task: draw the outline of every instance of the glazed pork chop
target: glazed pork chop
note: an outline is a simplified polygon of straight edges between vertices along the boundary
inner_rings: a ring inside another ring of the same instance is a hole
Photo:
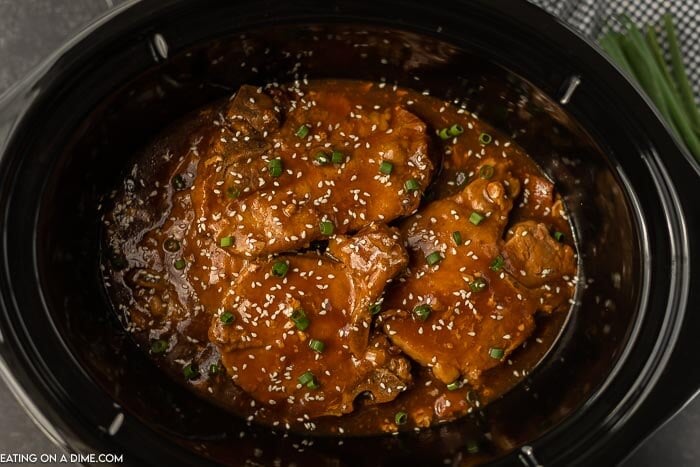
[[[410,381],[409,362],[395,351],[381,334],[370,336],[370,324],[373,304],[379,299],[387,283],[406,267],[407,256],[399,241],[397,232],[382,225],[372,224],[352,237],[336,236],[330,242],[327,254],[309,253],[283,256],[253,263],[242,271],[221,310],[214,315],[210,331],[210,339],[219,347],[224,365],[236,384],[257,400],[267,404],[277,405],[279,410],[294,416],[340,415],[353,411],[353,402],[358,395],[368,392],[373,402],[385,402],[394,398],[405,389]]]
[[[482,372],[496,366],[531,334],[534,325],[533,316],[538,309],[540,290],[534,288],[558,279],[576,269],[571,248],[555,241],[541,224],[526,222],[515,226],[508,242],[504,244],[503,237],[514,201],[520,190],[520,182],[510,172],[510,162],[486,160],[481,166],[478,177],[456,195],[430,203],[418,214],[407,220],[402,228],[402,234],[410,254],[410,272],[388,296],[386,306],[388,310],[382,317],[383,328],[392,341],[408,355],[423,365],[431,367],[434,375],[446,384],[465,378],[475,384]]]
[[[193,200],[201,228],[217,240],[224,239],[222,244],[234,255],[253,256],[289,251],[308,246],[312,241],[327,238],[334,233],[354,232],[374,221],[387,222],[416,211],[422,193],[429,182],[434,168],[428,154],[426,126],[420,119],[399,105],[367,107],[352,101],[354,97],[331,88],[311,90],[307,93],[290,95],[278,89],[271,95],[258,88],[243,85],[221,117],[220,134],[199,164]]]

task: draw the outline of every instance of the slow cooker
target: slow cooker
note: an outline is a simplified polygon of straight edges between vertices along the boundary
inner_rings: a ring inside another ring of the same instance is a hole
[[[0,371],[16,396],[47,435],[72,453],[121,453],[126,464],[343,465],[606,465],[617,462],[699,390],[700,368],[694,333],[700,331],[700,220],[694,192],[700,180],[700,166],[679,146],[649,101],[595,46],[540,9],[523,1],[349,1],[162,0],[124,3],[70,41],[0,100],[0,199],[2,242],[0,249]],[[482,119],[513,136],[555,181],[570,211],[579,247],[582,274],[567,325],[548,355],[523,383],[476,414],[434,428],[393,436],[330,438],[284,433],[243,421],[173,383],[142,354],[121,327],[105,296],[99,270],[99,205],[140,147],[174,120],[218,98],[230,95],[240,84],[328,77],[381,81],[430,92],[445,99],[463,98]],[[473,438],[484,448],[470,453]]]

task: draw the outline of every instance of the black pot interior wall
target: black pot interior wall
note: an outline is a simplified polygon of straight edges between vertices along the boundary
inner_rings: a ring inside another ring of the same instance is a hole
[[[559,106],[528,82],[489,61],[437,39],[400,30],[334,24],[263,28],[207,43],[173,55],[137,76],[126,71],[142,65],[142,53],[129,64],[133,50],[119,50],[72,78],[44,105],[53,112],[35,120],[46,140],[23,142],[29,154],[18,173],[17,199],[38,208],[38,230],[17,211],[15,222],[27,224],[23,234],[34,240],[43,300],[21,318],[44,361],[36,363],[52,388],[85,423],[106,430],[116,411],[122,410],[161,434],[158,443],[177,443],[215,460],[241,464],[248,458],[267,465],[280,458],[307,466],[313,463],[339,465],[386,464],[406,460],[411,465],[432,465],[445,459],[487,460],[535,439],[584,405],[606,379],[630,336],[641,295],[643,246],[632,202],[613,162]],[[569,321],[555,348],[525,382],[478,414],[420,433],[362,439],[315,439],[308,443],[300,436],[277,433],[249,424],[204,402],[159,372],[125,334],[105,298],[98,265],[100,198],[115,186],[134,153],[174,120],[219,97],[228,96],[242,83],[263,84],[272,80],[281,82],[309,78],[336,77],[383,81],[466,102],[469,109],[505,133],[513,135],[556,182],[568,205],[578,238],[583,276]],[[153,47],[154,58],[166,54],[163,41]],[[466,448],[476,439],[481,452],[469,454]],[[115,443],[130,443],[115,434]],[[105,404],[113,399],[119,407]]]

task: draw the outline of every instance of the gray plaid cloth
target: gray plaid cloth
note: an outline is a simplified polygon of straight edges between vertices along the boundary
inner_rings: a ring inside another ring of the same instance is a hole
[[[529,0],[535,4],[542,7],[554,15],[569,23],[589,38],[596,40],[615,22],[609,20],[613,14],[625,13],[639,26],[654,25],[663,47],[666,52],[665,34],[660,16],[667,12],[672,14],[685,61],[686,69],[694,91],[696,102],[700,103],[700,0]]]

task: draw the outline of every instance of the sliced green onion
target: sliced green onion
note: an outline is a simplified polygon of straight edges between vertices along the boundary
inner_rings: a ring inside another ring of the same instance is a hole
[[[310,348],[314,351],[318,353],[322,353],[323,352],[325,348],[325,344],[321,341],[316,339],[310,339],[308,344]]]
[[[227,198],[231,199],[235,199],[239,197],[240,195],[240,190],[239,190],[235,187],[228,187],[226,191],[226,194]]]
[[[554,239],[560,242],[564,239],[564,235],[563,233],[559,231],[555,231],[553,235]]]
[[[392,173],[393,169],[393,165],[391,162],[384,160],[380,165],[379,171],[383,174],[385,175],[389,175]]]
[[[419,182],[415,179],[410,179],[406,181],[404,185],[405,189],[409,192],[414,192],[419,190],[420,186]]]
[[[479,136],[479,143],[483,145],[489,145],[493,140],[492,136],[488,133],[482,132]]]
[[[485,218],[486,217],[478,212],[475,211],[471,213],[469,217],[469,221],[474,225],[479,225]]]
[[[489,349],[489,356],[494,359],[498,359],[499,360],[503,358],[504,354],[504,349],[496,347],[493,347]]]
[[[470,289],[474,292],[480,292],[484,290],[487,286],[487,284],[486,280],[481,277],[478,277],[474,279],[474,280],[470,285]]]
[[[169,238],[164,241],[163,246],[164,249],[169,252],[177,252],[180,248],[180,244],[176,239],[172,238]]]
[[[483,179],[489,180],[493,177],[495,170],[493,166],[489,165],[484,165],[480,168],[479,172],[479,176]]]
[[[198,378],[200,374],[198,369],[196,365],[192,363],[190,363],[183,368],[183,373],[184,377],[188,380],[192,380]]]
[[[288,272],[289,266],[287,262],[283,261],[276,261],[273,265],[271,271],[272,275],[278,277],[282,278],[285,277],[286,273]]]
[[[154,354],[162,354],[168,349],[169,345],[167,341],[160,339],[156,340],[154,340],[151,344],[151,352]]]
[[[180,191],[184,190],[188,187],[184,178],[181,174],[177,174],[172,178],[171,183],[173,187],[176,191]]]
[[[478,402],[478,396],[476,392],[472,390],[469,390],[466,394],[466,400],[471,403],[474,404]]]
[[[310,322],[303,309],[299,308],[293,311],[290,318],[294,323],[297,329],[301,331],[306,330],[309,326]]]
[[[329,236],[333,234],[334,232],[335,226],[333,222],[329,221],[321,221],[319,225],[319,228],[322,235]]]
[[[276,178],[282,175],[283,171],[283,164],[280,158],[269,160],[268,165],[268,169],[271,176]]]
[[[320,387],[320,386],[318,382],[315,377],[311,381],[306,384],[307,388],[312,389],[316,389]]]
[[[316,379],[314,378],[313,380],[306,384],[306,386],[310,389],[316,389],[320,387],[320,385]]]
[[[475,454],[479,452],[480,450],[478,442],[474,440],[468,440],[467,444],[466,445],[466,449],[469,454]]]
[[[298,377],[298,382],[302,385],[304,385],[311,389],[318,389],[319,385],[314,375],[309,370]]]
[[[218,374],[219,370],[219,368],[218,364],[214,363],[209,366],[209,373],[210,375],[214,375]]]
[[[229,247],[233,245],[234,243],[234,238],[231,236],[226,236],[221,238],[220,239],[220,246],[223,247]]]
[[[323,152],[318,152],[315,157],[315,161],[320,165],[326,165],[330,163],[331,161],[330,157],[325,153]]]
[[[455,244],[458,246],[462,245],[463,241],[463,239],[460,231],[455,231],[453,232],[452,233],[452,238]]]
[[[408,419],[408,414],[404,411],[400,411],[395,414],[395,423],[398,425],[403,425],[407,423]]]
[[[341,164],[346,161],[345,160],[345,156],[342,152],[335,150],[333,150],[331,156],[331,160],[333,164]]]
[[[228,311],[224,311],[219,317],[220,322],[225,325],[229,325],[233,323],[235,320],[235,315]]]
[[[456,380],[450,383],[446,386],[449,391],[454,391],[460,388],[461,385],[459,380]]]
[[[460,125],[458,124],[454,124],[449,128],[448,133],[452,136],[456,136],[460,135],[464,132],[464,128]]]
[[[497,272],[501,271],[504,265],[504,259],[501,255],[497,255],[491,263],[489,267],[492,271]]]
[[[381,312],[382,307],[382,303],[380,302],[376,302],[369,307],[369,311],[371,315],[376,315]]]
[[[306,372],[299,376],[297,380],[299,384],[303,385],[307,385],[309,382],[313,381],[315,377],[311,371],[306,371]]]
[[[431,253],[425,257],[426,261],[426,263],[430,266],[436,265],[444,259],[441,254],[440,252],[436,251]]]
[[[447,140],[451,138],[448,128],[444,128],[440,130],[439,130],[438,134],[441,139],[443,140]]]
[[[308,136],[310,128],[306,124],[302,124],[297,130],[294,135],[300,138],[304,138]]]
[[[427,319],[430,315],[432,310],[431,306],[427,304],[417,305],[413,310],[413,314],[419,319],[423,321],[427,320]]]
[[[186,266],[186,261],[183,259],[181,258],[174,261],[173,266],[176,268],[174,269],[180,270],[184,269]]]

